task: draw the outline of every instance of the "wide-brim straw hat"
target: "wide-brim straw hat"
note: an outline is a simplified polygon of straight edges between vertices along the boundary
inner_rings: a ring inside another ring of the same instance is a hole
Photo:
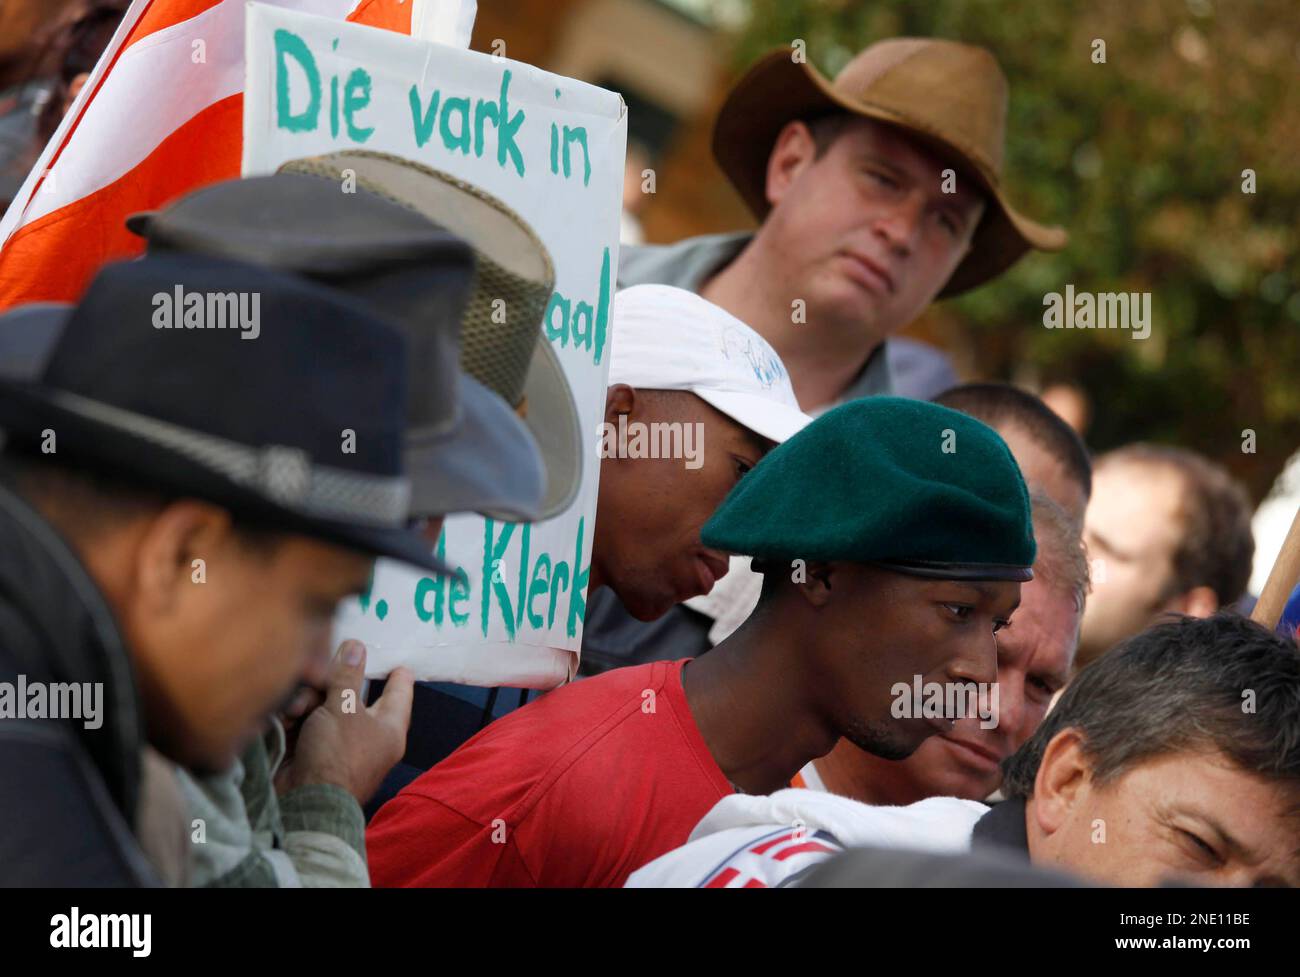
[[[476,272],[471,293],[462,315],[460,367],[470,377],[504,399],[524,421],[540,450],[547,478],[539,520],[559,515],[573,503],[581,483],[582,461],[581,427],[572,391],[557,355],[543,332],[543,319],[554,288],[555,270],[551,256],[532,228],[504,202],[454,176],[396,156],[365,150],[347,150],[285,163],[279,172],[313,174],[341,181],[345,169],[357,184],[416,211],[471,245],[476,255]]]

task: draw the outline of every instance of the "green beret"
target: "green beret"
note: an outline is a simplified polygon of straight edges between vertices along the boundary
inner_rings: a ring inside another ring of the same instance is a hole
[[[826,413],[772,451],[735,486],[702,531],[705,546],[760,559],[838,561],[879,564],[901,572],[946,579],[1029,580],[1036,551],[1028,493],[1019,468],[1004,441],[990,427],[969,416],[932,403],[896,397],[855,399]]]

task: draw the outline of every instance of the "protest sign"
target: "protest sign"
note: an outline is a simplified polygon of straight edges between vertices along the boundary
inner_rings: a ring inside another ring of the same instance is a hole
[[[385,674],[400,663],[410,666],[419,678],[487,685],[553,686],[568,677],[581,639],[599,474],[597,449],[610,353],[610,310],[616,272],[627,113],[618,94],[506,59],[252,3],[247,20],[243,171],[247,174],[269,173],[290,159],[357,147],[403,156],[476,185],[510,205],[535,230],[554,260],[557,278],[542,330],[560,359],[580,414],[584,446],[582,484],[572,507],[542,524],[514,524],[468,515],[449,518],[436,550],[455,571],[452,577],[425,576],[380,560],[368,593],[346,604],[336,623],[338,637],[356,637],[368,643],[370,674]]]

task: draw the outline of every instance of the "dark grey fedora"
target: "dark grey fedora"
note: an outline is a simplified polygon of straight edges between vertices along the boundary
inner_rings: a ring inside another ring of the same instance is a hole
[[[41,375],[59,337],[76,306],[70,303],[42,302],[19,306],[0,316],[0,380],[34,381]]]
[[[243,261],[306,277],[364,300],[404,331],[412,351],[409,380],[412,392],[405,467],[412,482],[411,516],[418,518],[473,510],[514,522],[538,519],[545,483],[538,447],[524,425],[502,398],[459,369],[461,316],[474,278],[474,254],[465,242],[415,212],[362,187],[355,194],[313,176],[278,174],[217,183],[194,191],[158,211],[131,216],[126,226],[147,239],[149,253],[203,254]]]
[[[28,451],[72,468],[103,472],[167,494],[206,499],[245,521],[446,573],[421,534],[408,528],[410,484],[402,469],[406,419],[406,344],[400,332],[368,306],[336,290],[255,266],[206,257],[153,255],[101,269],[74,310],[25,307],[0,318],[0,352],[17,345],[18,332],[40,335],[31,359],[37,373],[0,379],[0,425],[6,450]],[[348,430],[354,434],[351,451],[343,446]]]

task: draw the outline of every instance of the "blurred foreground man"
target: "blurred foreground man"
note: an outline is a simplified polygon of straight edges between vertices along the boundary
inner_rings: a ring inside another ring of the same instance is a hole
[[[840,736],[884,757],[904,758],[935,732],[952,729],[952,719],[923,712],[892,712],[889,689],[898,681],[990,686],[996,677],[996,631],[1011,618],[1034,557],[1027,491],[1006,445],[986,426],[946,408],[896,397],[854,400],[820,418],[770,453],[744,477],[704,528],[702,542],[722,552],[752,554],[766,569],[762,601],[743,627],[704,657],[618,669],[558,690],[494,723],[383,806],[371,823],[367,839],[375,885],[618,886],[637,866],[682,843],[693,824],[723,796],[778,790],[811,758],[825,754]]]
[[[401,468],[406,410],[406,348],[399,334],[364,307],[316,286],[231,261],[156,256],[102,270],[64,327],[39,380],[0,381],[0,426],[5,434],[0,519],[0,775],[12,802],[0,806],[0,884],[11,885],[128,886],[157,881],[132,833],[173,830],[182,863],[191,828],[178,805],[168,816],[151,805],[141,758],[146,741],[167,758],[201,772],[226,769],[300,682],[325,683],[334,607],[366,586],[374,557],[383,555],[439,571],[422,537],[406,528],[411,487]],[[400,742],[409,709],[409,672],[404,705],[396,694],[384,708],[323,717],[316,782],[301,798],[305,817],[324,794],[352,791],[354,770],[377,739]],[[205,319],[224,296],[234,296],[237,321]],[[344,429],[356,432],[355,451],[341,450]]]
[[[150,254],[182,253],[232,258],[289,273],[346,293],[386,316],[407,338],[409,389],[405,466],[412,483],[411,516],[421,521],[430,547],[435,547],[446,514],[474,511],[517,523],[546,519],[569,506],[581,477],[577,408],[554,351],[542,335],[541,322],[555,280],[552,259],[531,228],[499,200],[447,174],[386,154],[355,150],[289,161],[274,175],[223,181],[194,191],[156,212],[133,215],[127,226],[147,239]],[[288,787],[299,776],[303,754],[277,721],[231,770],[219,776],[181,776],[194,815],[208,826],[205,843],[193,845],[188,884],[216,886],[352,886],[368,884],[363,837],[363,807],[379,794],[385,799],[435,761],[419,764],[424,743],[460,731],[461,742],[477,730],[478,713],[434,683],[415,684],[406,756],[383,745],[373,749],[352,801],[321,812],[308,836],[296,818],[282,819],[274,786]],[[334,665],[339,681],[360,688],[366,650],[350,643]],[[540,678],[561,681],[572,672],[574,654],[558,650],[534,663]],[[287,727],[322,700],[323,690],[304,690],[287,711]],[[386,679],[369,685],[376,706],[388,695]],[[393,688],[410,696],[400,672]],[[338,705],[336,687],[323,700]],[[496,299],[509,297],[500,315]]]
[[[1083,667],[1159,617],[1169,613],[1205,617],[1241,598],[1250,576],[1254,546],[1251,530],[1251,508],[1245,490],[1221,467],[1192,452],[1168,446],[1135,443],[1108,453],[1097,460],[1093,495],[1086,514],[1085,537],[1092,566],[1092,591],[1084,617],[1077,665]]]
[[[1004,766],[1006,800],[991,808],[970,800],[936,796],[905,807],[873,807],[822,792],[786,789],[768,797],[730,797],[718,803],[691,833],[691,843],[641,868],[629,881],[634,886],[747,887],[786,885],[845,848],[864,846],[951,853],[992,848],[1041,865],[1119,886],[1154,886],[1170,880],[1205,886],[1300,886],[1300,697],[1300,658],[1295,643],[1229,612],[1206,619],[1185,619],[1148,628],[1078,675],[1032,738]],[[1243,709],[1243,689],[1253,691],[1252,710]]]

